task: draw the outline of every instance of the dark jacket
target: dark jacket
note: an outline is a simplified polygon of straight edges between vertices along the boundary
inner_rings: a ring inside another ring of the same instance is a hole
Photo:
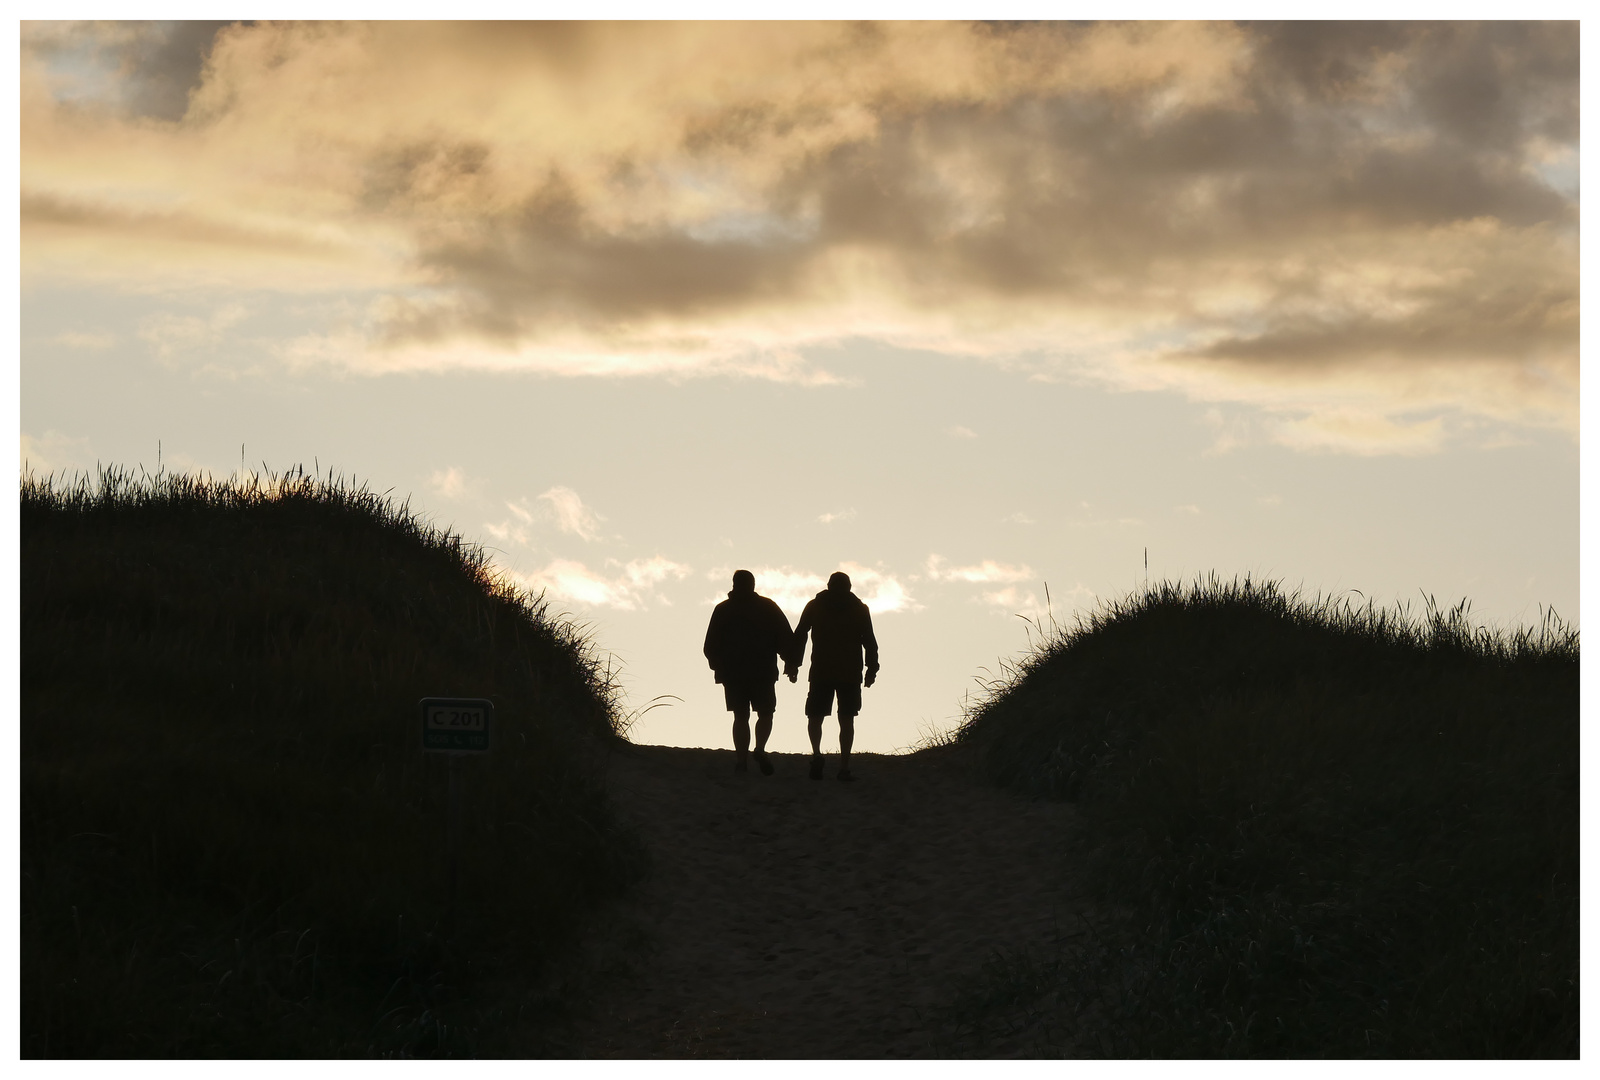
[[[795,629],[794,663],[803,662],[807,632],[811,634],[813,649],[809,680],[849,683],[862,681],[864,652],[867,672],[874,673],[879,669],[878,650],[867,605],[849,591],[834,592],[825,589],[807,604]]]
[[[745,683],[776,682],[779,676],[775,657],[788,658],[794,642],[788,619],[775,602],[752,591],[747,593],[730,592],[727,599],[714,607],[708,628],[703,651],[719,683]]]

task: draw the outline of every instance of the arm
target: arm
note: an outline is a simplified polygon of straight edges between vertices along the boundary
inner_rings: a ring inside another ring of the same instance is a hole
[[[794,651],[794,636],[787,618],[776,602],[770,602],[770,624],[772,645],[775,651],[784,662],[784,673],[792,682],[796,681],[798,672],[798,661],[791,661]]]
[[[703,648],[703,652],[711,668],[716,675],[716,682],[721,682],[721,677],[718,671],[718,659],[722,651],[722,644],[721,621],[722,609],[720,604],[713,612],[709,623]]]
[[[794,630],[792,650],[787,657],[788,666],[787,670],[797,673],[804,660],[807,635],[812,628],[813,620],[813,612],[812,603],[808,602]]]
[[[869,687],[873,685],[879,668],[879,651],[871,621],[870,610],[863,604],[861,609],[862,631],[861,635],[865,656],[865,676],[863,685]]]

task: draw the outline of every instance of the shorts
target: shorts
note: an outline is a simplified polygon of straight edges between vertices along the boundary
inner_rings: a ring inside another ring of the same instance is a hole
[[[837,694],[839,715],[843,717],[852,717],[860,712],[862,701],[862,688],[860,682],[841,682],[819,680],[810,682],[805,705],[805,714],[808,718],[830,715],[835,695]]]
[[[770,714],[775,710],[776,700],[775,683],[766,681],[748,682],[728,681],[723,684],[727,710],[736,712],[747,706],[758,714]]]

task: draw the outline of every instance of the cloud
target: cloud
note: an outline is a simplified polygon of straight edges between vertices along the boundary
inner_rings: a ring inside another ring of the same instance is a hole
[[[748,568],[754,576],[757,592],[774,600],[793,620],[813,596],[826,585],[826,576],[809,571],[798,571],[788,567],[762,567]],[[731,590],[732,573],[739,567],[720,567],[707,572],[706,577]],[[705,600],[709,604],[717,603],[724,598],[722,594],[716,594]]]
[[[36,437],[21,431],[19,443],[19,462],[25,470],[31,470],[35,475],[46,476],[56,472],[90,470],[93,461],[88,438],[70,436],[51,429]]]
[[[137,335],[152,347],[158,356],[168,359],[180,352],[186,352],[213,346],[224,340],[226,334],[247,317],[247,309],[240,303],[227,303],[215,310],[209,317],[185,316],[163,313],[148,316],[141,320]]]
[[[1405,423],[1380,415],[1333,412],[1275,424],[1274,441],[1302,450],[1343,452],[1366,455],[1390,454],[1411,455],[1428,453],[1439,449],[1445,433],[1443,421],[1438,417]]]
[[[750,567],[759,593],[773,599],[793,619],[797,618],[806,604],[825,588],[827,579],[833,570],[821,573],[784,567]],[[873,614],[919,611],[921,607],[895,574],[876,568],[846,561],[837,567],[851,578],[852,592],[862,600]],[[734,567],[724,567],[709,571],[706,576],[711,580],[730,583]],[[724,597],[715,594],[706,603],[718,603]]]
[[[531,533],[521,524],[514,523],[509,519],[496,523],[484,522],[483,527],[493,538],[502,543],[512,542],[524,545],[530,543]]]
[[[101,333],[65,331],[49,339],[54,343],[70,348],[93,350],[105,350],[116,344],[116,336],[110,333]]]
[[[1206,410],[1203,416],[1204,421],[1216,434],[1211,446],[1204,451],[1205,456],[1214,456],[1228,453],[1235,449],[1249,445],[1253,440],[1251,421],[1247,418],[1234,415],[1224,417],[1220,409],[1213,407]]]
[[[944,558],[936,554],[930,554],[924,566],[929,579],[935,581],[956,581],[970,583],[1005,583],[1031,580],[1034,573],[1026,566],[1016,567],[986,559],[978,565],[962,567],[946,567]]]
[[[946,434],[956,438],[967,439],[974,439],[978,437],[976,433],[968,427],[957,425],[946,429]]]
[[[808,383],[849,380],[808,360],[808,351],[858,338],[1026,368],[1038,377],[1171,392],[1263,413],[1262,437],[1305,451],[1424,452],[1450,438],[1454,416],[1576,431],[1578,34],[1576,22],[1249,24],[666,23],[23,24],[22,33],[22,263],[27,280],[115,279],[130,288],[238,286],[378,294],[362,319],[287,344],[285,357],[372,372],[467,367],[577,374],[729,375]]]
[[[690,568],[658,555],[647,559],[632,560],[624,564],[616,560],[606,560],[610,573],[593,570],[582,562],[556,558],[540,569],[524,574],[508,572],[509,577],[523,587],[544,593],[555,600],[575,603],[585,607],[632,611],[641,610],[655,603],[670,606],[670,600],[658,593],[658,586],[669,580],[680,580],[692,573]]]
[[[578,493],[566,486],[555,486],[538,495],[534,506],[526,496],[503,504],[512,516],[498,523],[485,523],[484,528],[498,540],[527,544],[531,541],[537,520],[553,521],[559,531],[591,542],[599,537],[599,527],[604,518],[584,503]],[[441,483],[449,481],[447,472],[440,479]]]
[[[470,479],[464,471],[454,466],[443,469],[434,469],[427,475],[426,482],[428,487],[443,497],[449,499],[460,499],[480,483]]]
[[[593,541],[598,535],[599,524],[603,519],[582,501],[581,497],[572,489],[556,485],[537,497],[548,503],[555,514],[557,526],[562,532],[578,536],[584,540]]]
[[[834,512],[826,512],[818,516],[818,521],[823,524],[830,524],[836,521],[846,521],[853,520],[856,516],[856,510],[852,507]]]
[[[1032,591],[1023,591],[1014,586],[1008,586],[1000,590],[984,591],[981,595],[981,602],[1000,609],[1007,614],[1017,614],[1029,619],[1043,619],[1049,616],[1049,606]]]
[[[30,24],[25,32],[35,60],[50,73],[58,96],[65,101],[101,100],[132,117],[175,122],[187,111],[189,93],[198,85],[203,66],[218,31],[229,24],[215,21],[150,21],[105,24],[52,22]]]
[[[1047,629],[1047,624],[1060,625],[1071,610],[1093,607],[1098,601],[1098,595],[1078,581],[1071,589],[1053,592],[1046,587],[1043,599],[1031,590],[1024,591],[1012,585],[1002,589],[985,591],[975,600],[996,608],[1005,615],[1020,615],[1042,629]]]
[[[923,609],[895,575],[853,563],[845,563],[840,566],[852,579],[852,591],[863,600],[874,615],[895,612],[913,612]]]

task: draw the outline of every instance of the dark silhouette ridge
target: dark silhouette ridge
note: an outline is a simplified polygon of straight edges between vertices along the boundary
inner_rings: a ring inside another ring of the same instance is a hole
[[[366,487],[297,473],[233,481],[104,470],[97,479],[23,478],[20,515],[20,1046],[26,1058],[525,1056],[550,1052],[545,1029],[484,1020],[499,1014],[558,1017],[570,995],[551,989],[583,970],[574,946],[594,932],[596,911],[640,880],[645,853],[614,815],[603,769],[606,748],[622,743],[614,687],[580,629],[491,575],[486,552]],[[484,695],[497,704],[494,750],[464,763],[459,921],[446,933],[446,759],[422,751],[417,699],[442,692]],[[507,970],[523,981],[514,1000],[498,998]]]
[[[795,663],[788,660],[794,644],[789,621],[775,601],[756,593],[753,573],[741,569],[734,573],[728,598],[714,608],[707,630],[703,651],[718,683],[724,687],[726,708],[734,714],[733,737],[736,753],[735,770],[747,771],[746,759],[750,741],[749,715],[753,708],[757,715],[754,756],[763,775],[771,775],[774,769],[764,749],[771,734],[776,703],[775,685],[779,677],[777,658],[783,657],[790,682],[796,681]]]
[[[810,770],[812,780],[823,776],[823,757],[820,746],[823,722],[837,698],[841,753],[840,781],[853,780],[849,765],[854,731],[854,720],[862,705],[861,688],[873,686],[879,668],[878,649],[867,605],[852,593],[849,576],[841,571],[830,575],[828,586],[807,604],[795,629],[791,680],[804,657],[807,634],[811,635],[813,652],[805,710],[813,753]],[[863,653],[865,660],[865,676],[863,681]]]
[[[974,754],[989,778],[1025,796],[1072,801],[1095,848],[1079,865],[1101,910],[1126,911],[1126,924],[1090,945],[1024,956],[966,1003],[967,1030],[1009,1039],[1051,997],[1102,1002],[1091,1051],[1119,1057],[1576,1057],[1579,1049],[1579,634],[1548,612],[1541,626],[1501,632],[1472,623],[1463,604],[1445,611],[1429,600],[1422,617],[1333,598],[1304,598],[1267,581],[1157,582],[1068,626],[1041,623],[1033,651],[1004,669],[949,742]],[[1069,1046],[1084,1028],[1069,1008],[1034,1029],[1044,1045]],[[986,1056],[981,1037],[960,1052]]]

